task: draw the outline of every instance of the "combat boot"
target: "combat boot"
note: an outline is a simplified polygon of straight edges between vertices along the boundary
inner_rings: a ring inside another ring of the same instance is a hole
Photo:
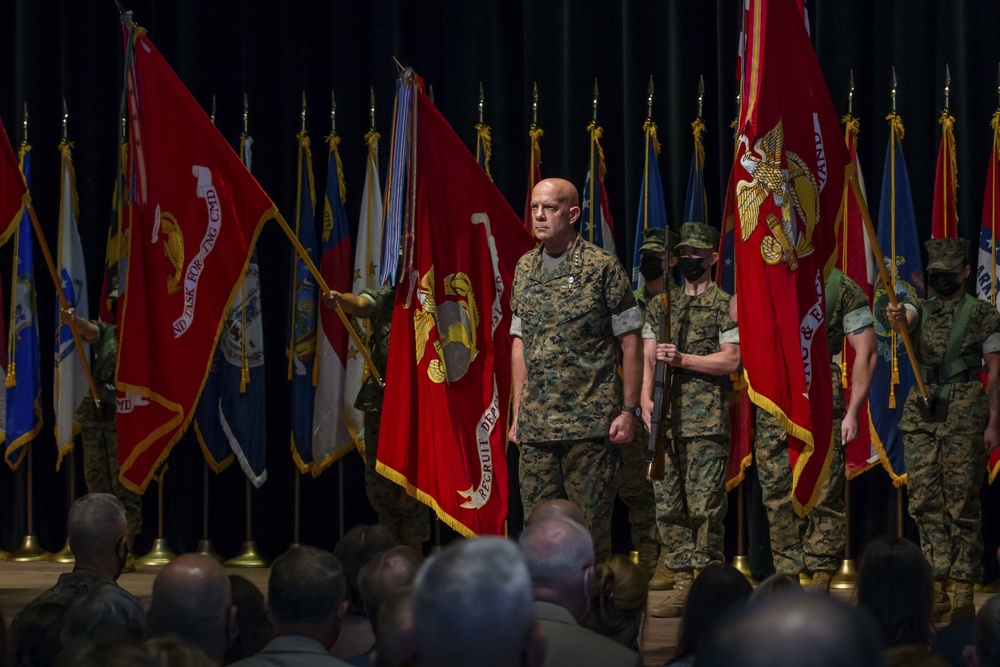
[[[831,573],[827,571],[816,571],[812,574],[811,589],[815,592],[829,593],[831,578]]]
[[[650,616],[661,618],[676,618],[683,617],[688,596],[693,580],[693,573],[689,570],[678,570],[674,574],[673,592],[665,599],[653,607],[650,612]]]
[[[937,580],[934,583],[934,594],[932,606],[932,621],[935,623],[942,623],[945,617],[952,607],[944,586],[945,582]]]
[[[639,544],[637,549],[638,555],[638,564],[649,578],[654,576],[660,563],[659,557],[660,551],[660,544],[653,542],[644,542]]]
[[[976,613],[974,601],[974,587],[972,582],[966,581],[956,581],[953,592],[954,599],[951,617],[951,622],[958,621],[973,617]]]
[[[674,572],[666,566],[665,562],[667,553],[665,548],[661,545],[658,562],[649,583],[649,590],[657,591],[670,590],[674,587],[675,580]]]

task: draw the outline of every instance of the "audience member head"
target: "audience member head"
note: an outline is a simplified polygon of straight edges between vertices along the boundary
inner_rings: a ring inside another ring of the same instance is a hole
[[[375,667],[402,667],[416,663],[418,651],[413,614],[413,586],[406,586],[386,596],[379,609],[377,623],[378,631],[376,635]]]
[[[126,591],[116,586],[109,585],[94,589],[71,605],[65,617],[61,634],[61,640],[64,650],[73,651],[84,644],[102,641],[119,640],[144,640],[148,635],[146,614],[140,601]]]
[[[564,518],[555,518],[531,524],[520,534],[519,541],[531,578],[535,599],[556,604],[565,608],[577,619],[581,618],[588,609],[594,576],[594,550],[591,535],[580,523]]]
[[[348,613],[359,615],[363,615],[364,611],[358,584],[360,570],[378,554],[396,546],[396,542],[387,529],[379,525],[357,525],[349,530],[335,547],[333,554],[341,563],[347,586],[349,606]]]
[[[220,664],[208,657],[205,652],[174,635],[150,638],[144,643],[144,647],[158,667],[216,667]]]
[[[67,610],[66,605],[54,603],[40,603],[26,607],[21,613],[15,632],[10,638],[14,651],[15,663],[35,667],[50,667],[56,664],[56,659],[62,648],[60,636]]]
[[[775,573],[759,584],[753,591],[750,597],[750,603],[754,604],[778,595],[784,595],[801,593],[805,592],[802,588],[798,578],[787,574]]]
[[[595,589],[592,596],[590,611],[581,619],[580,624],[636,650],[638,636],[643,620],[648,598],[648,578],[641,568],[623,555],[613,555],[609,559],[596,564],[594,572]]]
[[[787,594],[773,597],[731,612],[718,622],[712,631],[700,644],[694,667],[861,667],[883,667],[882,647],[874,621],[863,611],[828,595]]]
[[[691,585],[680,630],[676,657],[696,655],[699,650],[703,640],[711,631],[719,619],[735,606],[745,602],[753,591],[753,587],[742,573],[727,563],[712,563],[699,573]]]
[[[143,644],[135,640],[111,640],[83,644],[77,650],[68,652],[61,657],[60,664],[66,667],[160,667],[156,660],[146,649]]]
[[[310,546],[301,546],[290,550],[278,558],[272,566],[268,584],[268,603],[275,636],[299,635],[314,638],[328,649],[336,642],[347,608],[345,579],[342,566],[338,559],[330,552]]]
[[[887,647],[905,644],[929,645],[932,635],[933,578],[930,567],[919,548],[910,541],[895,536],[885,536],[877,539],[870,544],[863,555],[859,568],[856,595],[858,605],[872,613]]]
[[[525,527],[545,521],[554,518],[564,518],[572,520],[583,526],[587,525],[585,517],[582,511],[577,505],[570,501],[565,499],[555,499],[542,503],[536,507],[525,523]]]
[[[481,537],[454,542],[427,561],[418,572],[413,587],[413,614],[418,642],[419,664],[440,667],[462,667],[472,664],[488,667],[512,667],[527,664],[541,664],[543,645],[534,617],[531,580],[528,571],[516,545],[499,537]]]
[[[986,601],[980,609],[975,618],[974,627],[974,644],[963,652],[963,658],[967,667],[1000,667],[1000,596],[993,596]]]
[[[232,605],[231,585],[225,569],[215,560],[202,554],[192,553],[182,555],[163,567],[154,580],[148,614],[151,628],[155,634],[174,633],[202,650],[212,659],[221,663],[236,629],[235,618],[236,610]]]
[[[365,613],[370,620],[374,634],[378,635],[378,619],[380,606],[389,595],[411,584],[423,560],[422,556],[410,547],[401,545],[377,554],[372,561],[361,568],[358,578],[358,585]]]
[[[123,505],[115,496],[107,493],[92,493],[80,497],[71,506],[68,518],[68,541],[75,558],[74,570],[92,570],[103,573],[116,579],[124,569],[128,554],[126,535],[127,523]]]
[[[255,585],[247,579],[238,575],[229,575],[232,593],[232,603],[236,608],[235,624],[237,629],[229,647],[228,664],[254,655],[267,644],[271,637],[272,631],[263,595]]]

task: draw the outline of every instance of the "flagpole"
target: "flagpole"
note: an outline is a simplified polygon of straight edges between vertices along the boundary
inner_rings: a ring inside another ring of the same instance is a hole
[[[75,488],[75,463],[74,450],[72,449],[68,452],[67,473],[67,494],[68,498],[67,509],[67,514],[73,503],[76,495]],[[66,543],[62,550],[52,554],[49,558],[50,562],[65,563],[75,563],[75,557],[73,553],[67,536]]]
[[[26,447],[27,453],[26,483],[27,489],[27,518],[26,533],[21,547],[10,556],[10,560],[17,562],[34,562],[49,559],[50,553],[45,551],[41,545],[38,537],[34,535],[33,522],[33,512],[34,508],[33,497],[33,466],[32,447],[29,443]]]
[[[259,568],[268,566],[266,562],[257,551],[257,547],[253,539],[252,526],[252,485],[248,476],[245,480],[245,502],[246,538],[238,555],[224,562],[223,565],[227,567],[250,568]]]
[[[993,137],[993,149],[991,157],[994,161],[991,167],[993,167],[994,181],[986,186],[991,188],[991,277],[990,302],[995,308],[997,301],[996,277],[997,271],[997,218],[996,181],[1000,174],[997,168],[996,160],[1000,154],[1000,64],[998,64],[997,83],[998,107],[992,119]]]
[[[157,491],[157,536],[150,551],[145,555],[135,559],[136,565],[158,567],[169,563],[177,557],[170,549],[167,541],[163,536],[164,492],[165,475],[169,466],[164,462],[157,477],[158,486]]]

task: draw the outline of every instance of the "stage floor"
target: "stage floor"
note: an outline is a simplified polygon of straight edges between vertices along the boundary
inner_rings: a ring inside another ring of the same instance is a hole
[[[8,624],[15,613],[42,591],[51,586],[61,573],[71,569],[71,564],[61,564],[46,562],[0,562],[0,610]],[[644,650],[644,661],[647,666],[657,666],[672,656],[676,646],[680,619],[661,619],[648,617],[642,638]],[[122,575],[119,584],[144,602],[148,602],[157,568],[140,568],[135,572]],[[244,576],[260,588],[266,596],[269,569],[264,568],[226,568],[230,573]],[[662,601],[670,592],[650,592],[650,606]],[[975,597],[977,608],[992,595],[978,592]],[[834,594],[845,599],[850,599],[854,590],[836,590]]]

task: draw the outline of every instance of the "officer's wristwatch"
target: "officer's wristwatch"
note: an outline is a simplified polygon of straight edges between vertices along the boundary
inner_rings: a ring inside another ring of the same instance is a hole
[[[642,412],[641,407],[630,406],[628,405],[622,405],[621,412],[633,415],[634,417],[639,418],[642,416]]]

